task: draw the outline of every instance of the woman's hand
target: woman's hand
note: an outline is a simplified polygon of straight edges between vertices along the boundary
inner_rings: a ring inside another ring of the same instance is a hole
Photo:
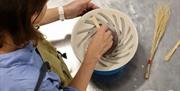
[[[110,49],[113,43],[113,37],[111,31],[109,31],[107,27],[103,25],[104,26],[102,26],[99,28],[98,28],[96,33],[93,38],[90,42],[88,46],[87,52],[86,55],[86,59],[90,59],[96,61],[92,63],[95,63],[96,65],[96,63],[108,49]]]
[[[80,16],[84,14],[90,10],[98,8],[96,5],[90,2],[92,0],[75,0],[73,1],[69,4],[65,5],[64,8],[65,18],[68,19],[74,18]]]
[[[88,46],[88,47],[85,58],[79,70],[76,75],[73,79],[70,84],[71,87],[75,87],[76,88],[80,90],[78,91],[86,91],[87,86],[90,80],[92,74],[94,70],[94,68],[100,57],[112,46],[113,42],[113,37],[111,33],[106,26],[100,26],[102,27],[98,28],[96,33],[93,37]]]

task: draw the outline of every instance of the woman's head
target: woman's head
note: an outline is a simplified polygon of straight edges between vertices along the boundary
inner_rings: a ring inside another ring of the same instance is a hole
[[[11,37],[15,45],[20,45],[30,40],[39,41],[37,40],[42,39],[42,34],[35,30],[33,26],[33,23],[37,23],[37,19],[39,22],[41,16],[43,16],[44,12],[46,9],[46,4],[47,0],[0,0],[0,46],[3,46],[3,43],[5,43],[4,39],[5,33],[8,33]],[[43,13],[41,13],[42,11],[43,9]],[[40,17],[38,17],[39,15]]]

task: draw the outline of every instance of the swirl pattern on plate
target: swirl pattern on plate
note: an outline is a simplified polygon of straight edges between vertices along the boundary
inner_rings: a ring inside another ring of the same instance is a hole
[[[87,49],[89,41],[90,41],[96,32],[96,28],[94,23],[91,18],[93,16],[95,16],[99,23],[102,24],[107,25],[110,29],[112,31],[116,33],[118,38],[116,42],[117,46],[115,46],[110,54],[106,55],[103,56],[100,60],[95,69],[98,70],[110,70],[121,67],[122,66],[129,62],[130,60],[134,55],[137,49],[138,43],[138,38],[136,29],[130,18],[128,16],[121,12],[113,9],[96,9],[98,10],[94,10],[84,15],[77,23],[74,28],[72,35],[72,46],[75,53],[81,62],[82,61],[84,57],[84,55]]]

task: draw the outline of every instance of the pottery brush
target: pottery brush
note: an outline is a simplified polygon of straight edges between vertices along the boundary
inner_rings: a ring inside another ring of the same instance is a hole
[[[147,79],[149,78],[152,64],[153,60],[154,57],[160,41],[162,38],[165,32],[167,24],[170,14],[170,8],[167,6],[162,6],[158,8],[156,14],[156,18],[155,29],[154,36],[152,41],[152,45],[150,55],[148,60],[147,63],[146,67],[145,72],[144,78]]]

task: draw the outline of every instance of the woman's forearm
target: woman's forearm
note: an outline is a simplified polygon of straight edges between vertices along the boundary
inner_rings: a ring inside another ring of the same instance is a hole
[[[92,9],[94,9],[99,8],[97,6],[90,2],[92,0],[73,0],[72,2],[64,6],[63,7],[64,11],[64,15],[65,19],[71,19],[79,16],[85,13],[85,10]],[[59,20],[59,16],[58,7],[56,8],[52,8],[47,10],[45,15],[41,22],[40,21],[40,25],[48,24],[49,23]]]
[[[43,18],[40,23],[40,25],[43,25],[51,23],[56,21],[59,20],[59,14],[58,7],[54,8],[52,8],[47,10],[44,17]],[[72,17],[71,18],[72,15],[70,11],[67,6],[68,5],[64,6],[63,7],[64,13],[63,11],[64,15],[64,18],[67,19],[71,19]]]
[[[55,21],[59,20],[59,17],[58,8],[52,8],[47,10],[45,15],[42,20],[41,19],[40,25],[42,25],[54,22]]]
[[[70,86],[74,87],[80,90],[81,91],[86,91],[86,89],[91,78],[94,68],[96,64],[97,63],[93,63],[98,59],[94,58],[86,57],[81,65],[81,66],[78,72],[70,84]]]
[[[80,90],[81,91],[85,91],[92,75],[94,69],[96,64],[105,52],[110,48],[111,48],[111,47],[113,43],[113,38],[111,32],[112,31],[109,31],[107,26],[102,25],[101,27],[96,29],[96,33],[93,37],[88,46],[86,53],[85,58],[78,72],[75,77],[70,84],[70,86],[74,87]]]

